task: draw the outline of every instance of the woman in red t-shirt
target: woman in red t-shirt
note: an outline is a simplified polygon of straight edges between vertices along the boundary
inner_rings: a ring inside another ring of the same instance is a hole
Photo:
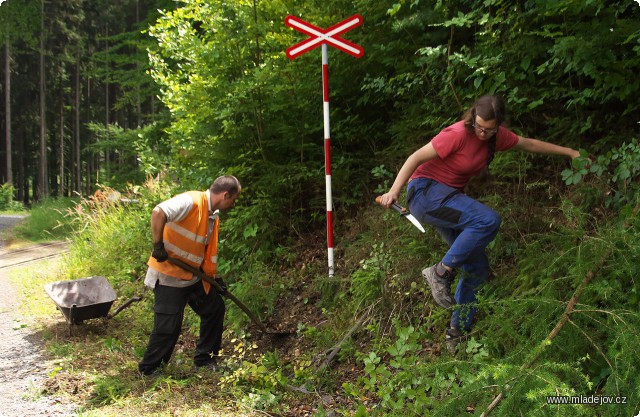
[[[511,149],[542,154],[561,155],[572,158],[579,157],[579,152],[573,149],[534,139],[520,137],[500,124],[504,122],[505,108],[503,100],[497,96],[487,95],[478,99],[459,122],[445,128],[427,144],[410,155],[401,168],[390,190],[380,198],[380,203],[387,208],[397,201],[404,184],[408,182],[407,198],[410,211],[418,219],[433,226],[442,236],[450,247],[440,262],[423,270],[422,275],[427,281],[437,304],[453,312],[450,326],[446,332],[446,340],[449,350],[454,351],[457,344],[466,338],[464,334],[470,330],[475,312],[476,291],[489,275],[490,269],[485,247],[496,237],[501,221],[499,213],[461,192],[472,176],[476,175],[489,165],[496,151],[504,151]],[[459,270],[460,274],[454,299],[451,294],[451,285]]]

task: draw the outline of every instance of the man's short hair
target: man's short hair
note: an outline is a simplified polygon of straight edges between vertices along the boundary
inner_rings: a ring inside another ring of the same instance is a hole
[[[210,192],[216,194],[220,194],[226,192],[232,195],[235,195],[239,192],[241,185],[237,178],[230,175],[218,177],[213,183],[210,188]]]

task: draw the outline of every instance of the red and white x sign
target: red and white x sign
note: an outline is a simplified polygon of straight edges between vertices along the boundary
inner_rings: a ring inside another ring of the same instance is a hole
[[[325,30],[322,29],[294,16],[288,16],[284,19],[286,25],[311,37],[287,49],[286,52],[288,58],[293,59],[325,43],[334,47],[357,58],[364,56],[364,49],[358,45],[351,42],[347,41],[339,36],[354,28],[360,26],[363,22],[362,15],[356,14],[351,17]]]

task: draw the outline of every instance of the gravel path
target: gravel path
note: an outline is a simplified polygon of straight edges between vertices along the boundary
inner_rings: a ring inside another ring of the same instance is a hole
[[[0,417],[16,417],[45,416],[59,417],[76,415],[74,404],[65,404],[52,397],[41,396],[43,381],[47,378],[47,374],[50,369],[43,354],[42,343],[33,331],[20,320],[18,295],[8,279],[9,268],[0,268],[0,353],[0,389],[2,393],[0,397]],[[2,216],[0,218],[0,233],[7,228],[12,226],[21,219],[17,216]],[[0,249],[0,261],[9,258],[9,253]],[[27,256],[33,256],[33,252],[24,251],[25,261]],[[0,248],[4,246],[0,241]]]

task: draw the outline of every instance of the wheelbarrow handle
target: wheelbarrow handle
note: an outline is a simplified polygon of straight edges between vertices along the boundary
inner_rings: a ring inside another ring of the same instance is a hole
[[[191,273],[212,285],[216,290],[223,294],[234,302],[251,320],[264,334],[282,335],[291,334],[291,332],[274,332],[267,330],[266,326],[252,313],[250,309],[228,290],[224,291],[214,279],[202,271],[178,259],[172,257],[168,257],[167,261]]]
[[[134,297],[133,297],[125,302],[125,303],[117,308],[113,313],[108,315],[107,318],[111,319],[121,312],[123,310],[131,305],[132,303],[137,302],[142,300],[142,297],[138,296]]]

